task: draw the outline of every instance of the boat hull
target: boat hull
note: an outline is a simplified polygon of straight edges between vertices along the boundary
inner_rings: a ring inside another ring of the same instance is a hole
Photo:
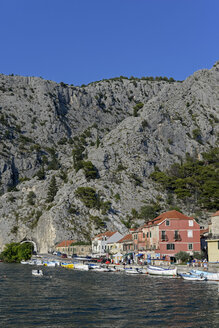
[[[172,269],[173,268],[166,268],[153,266],[149,266],[147,267],[147,271],[150,275],[154,275],[169,276],[173,276],[177,275],[177,269],[176,267]]]
[[[200,276],[196,275],[186,274],[182,274],[181,276],[184,280],[195,281],[203,281],[208,280],[204,277],[199,275]]]
[[[215,281],[219,281],[219,273],[210,272],[206,272],[201,270],[191,270],[191,272],[190,270],[191,274],[196,275],[201,275],[207,279],[208,280]]]
[[[74,268],[77,270],[88,271],[89,269],[89,265],[85,264],[78,263],[74,263]]]
[[[35,276],[42,277],[43,275],[43,274],[42,270],[32,270],[32,275]]]

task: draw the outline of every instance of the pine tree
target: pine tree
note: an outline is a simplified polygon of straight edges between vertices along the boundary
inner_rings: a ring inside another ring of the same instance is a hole
[[[47,197],[47,202],[51,202],[53,201],[56,194],[58,190],[58,188],[56,182],[55,176],[52,176],[48,190]]]

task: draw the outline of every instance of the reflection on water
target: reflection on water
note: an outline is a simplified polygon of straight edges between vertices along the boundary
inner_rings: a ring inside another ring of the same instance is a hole
[[[35,277],[31,275],[32,266],[17,264],[6,264],[0,263],[0,327],[23,327],[27,328],[38,327],[87,327],[91,328],[102,327],[179,327],[219,327],[219,309],[218,304],[219,296],[217,283],[182,281],[184,280],[158,277],[152,277],[145,275],[138,275],[130,276],[120,273],[82,272],[60,268],[43,268],[44,277]]]

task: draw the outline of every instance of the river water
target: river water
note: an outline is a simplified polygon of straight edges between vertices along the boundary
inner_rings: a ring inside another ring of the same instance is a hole
[[[18,328],[47,327],[57,328],[66,327],[105,327],[129,327],[207,327],[219,327],[219,284],[215,282],[191,282],[178,279],[159,277],[151,277],[147,275],[135,275],[131,276],[124,273],[81,272],[62,268],[43,268],[44,277],[34,277],[31,273],[33,266],[17,264],[8,264],[0,263],[0,328],[7,328],[14,327]]]

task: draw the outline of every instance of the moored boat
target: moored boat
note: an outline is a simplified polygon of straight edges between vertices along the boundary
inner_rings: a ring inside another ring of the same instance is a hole
[[[142,274],[143,273],[141,269],[135,268],[127,268],[123,271],[127,274]]]
[[[68,268],[69,269],[73,269],[74,268],[74,264],[72,263],[61,263],[61,267]]]
[[[51,267],[55,267],[57,265],[55,261],[44,261],[43,264],[44,266]]]
[[[201,281],[208,280],[202,275],[194,275],[190,273],[183,273],[185,274],[181,274],[181,276],[184,280],[195,281]]]
[[[107,267],[99,266],[91,266],[91,270],[93,271],[100,272],[109,272],[110,271]]]
[[[207,279],[207,280],[218,281],[219,281],[219,272],[216,273],[207,271],[198,270],[194,269],[195,270],[191,270],[190,273],[194,275],[201,275]]]
[[[37,276],[43,276],[43,271],[41,270],[32,270],[32,275]]]
[[[77,270],[88,271],[90,269],[88,264],[79,263],[75,263],[74,261],[74,268]]]
[[[160,275],[169,276],[173,276],[177,275],[177,268],[175,267],[171,267],[163,268],[165,267],[154,266],[148,265],[147,270],[147,272],[151,275]]]
[[[19,263],[24,264],[29,264],[29,261],[21,260],[21,262]]]

